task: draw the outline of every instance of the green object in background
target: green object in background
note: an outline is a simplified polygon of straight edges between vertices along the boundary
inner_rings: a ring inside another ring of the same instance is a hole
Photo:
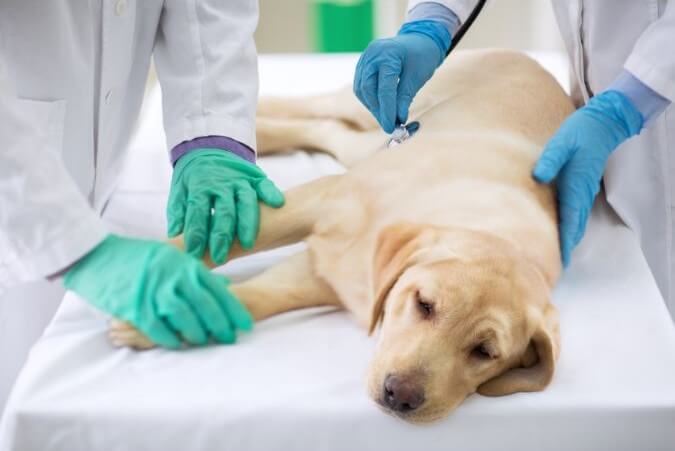
[[[313,0],[310,5],[311,11],[310,17],[313,21],[313,26],[315,43],[314,47],[317,51],[326,53],[337,52],[360,52],[364,50],[374,37],[373,26],[373,0]]]

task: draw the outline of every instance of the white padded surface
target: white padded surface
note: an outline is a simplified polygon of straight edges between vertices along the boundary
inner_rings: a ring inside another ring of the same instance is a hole
[[[362,378],[374,344],[350,319],[349,313],[315,309],[287,314],[259,323],[253,333],[243,336],[236,346],[220,346],[176,352],[157,350],[140,353],[112,348],[105,339],[106,318],[69,293],[53,322],[35,347],[16,384],[0,428],[0,450],[210,450],[259,450],[282,449],[323,450],[373,449],[400,450],[516,450],[675,449],[675,330],[634,237],[601,202],[597,204],[584,240],[553,296],[561,314],[562,352],[555,379],[547,391],[499,398],[469,397],[450,418],[428,427],[412,426],[383,414],[366,395]],[[164,212],[170,171],[163,148],[157,91],[148,98],[143,124],[135,140],[133,159],[105,215],[116,230],[161,239],[164,231]],[[349,56],[278,56],[261,58],[262,92],[293,95],[326,90],[350,81],[356,58]],[[328,156],[299,153],[262,159],[261,165],[280,186],[286,187],[342,169]],[[248,276],[297,250],[297,246],[245,258],[227,265],[225,272],[235,278]],[[535,55],[564,80],[564,60],[551,55]]]

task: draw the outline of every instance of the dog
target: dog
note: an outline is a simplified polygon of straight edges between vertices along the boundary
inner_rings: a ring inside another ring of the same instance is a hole
[[[260,155],[300,148],[330,153],[349,169],[345,174],[324,177],[287,191],[285,207],[277,210],[261,205],[261,225],[255,248],[246,252],[235,242],[229,258],[305,240],[308,249],[231,288],[257,321],[291,310],[322,305],[341,307],[352,313],[356,321],[372,334],[379,327],[376,350],[366,378],[369,394],[386,412],[413,423],[431,422],[446,416],[473,392],[491,396],[543,390],[552,380],[559,351],[558,314],[549,297],[561,271],[554,187],[536,183],[530,173],[545,144],[574,108],[568,96],[549,73],[526,55],[505,49],[454,52],[415,98],[410,117],[420,123],[419,133],[394,148],[385,148],[386,136],[349,90],[299,99],[266,98],[259,105],[257,129]],[[116,321],[109,334],[115,342],[141,349],[154,345],[130,324]],[[172,242],[182,247],[181,236]]]

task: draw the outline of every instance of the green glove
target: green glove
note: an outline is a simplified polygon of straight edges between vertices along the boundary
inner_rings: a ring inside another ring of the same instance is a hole
[[[281,207],[284,203],[283,193],[271,182],[260,168],[229,152],[216,149],[198,149],[187,154],[179,159],[174,170],[167,209],[168,229],[169,238],[184,232],[186,251],[197,258],[201,258],[208,244],[211,257],[216,264],[224,263],[234,238],[235,232],[243,248],[248,249],[253,247],[259,228],[259,200],[274,208]]]
[[[64,285],[100,309],[134,325],[156,344],[169,348],[181,347],[181,340],[198,345],[207,344],[210,335],[220,343],[233,343],[236,339],[236,329],[247,330],[252,329],[253,321],[248,311],[229,291],[227,280],[212,273],[199,261],[168,244],[109,235],[106,239],[73,266],[65,275]]]

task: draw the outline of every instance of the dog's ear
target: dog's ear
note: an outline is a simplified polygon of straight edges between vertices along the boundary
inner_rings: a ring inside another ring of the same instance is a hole
[[[372,273],[373,280],[374,298],[369,334],[373,333],[383,313],[385,301],[389,292],[403,272],[415,262],[415,254],[420,248],[424,227],[420,225],[404,222],[388,226],[381,230],[376,241]]]
[[[545,307],[544,315],[538,319],[538,325],[531,337],[529,344],[520,359],[520,365],[505,372],[489,380],[478,387],[478,393],[488,396],[498,396],[521,392],[541,391],[549,384],[553,377],[557,358],[559,354],[559,339],[558,316],[557,311],[551,303]]]

